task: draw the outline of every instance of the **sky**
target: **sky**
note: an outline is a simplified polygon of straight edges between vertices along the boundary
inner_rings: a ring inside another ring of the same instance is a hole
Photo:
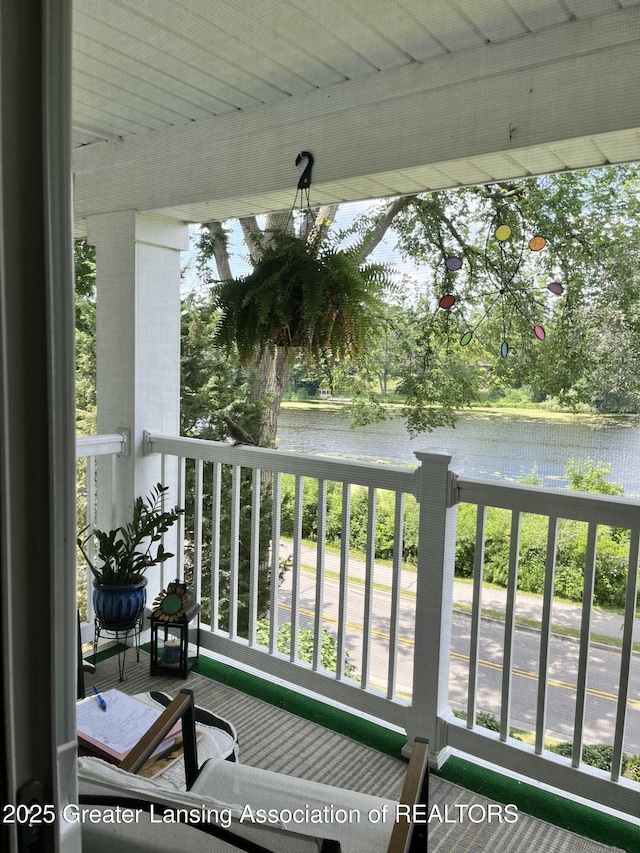
[[[389,229],[384,238],[368,259],[372,262],[385,263],[391,265],[394,271],[393,278],[398,282],[407,277],[416,282],[417,289],[429,274],[427,268],[403,257],[395,248],[396,237],[393,229]],[[247,259],[248,253],[242,237],[240,226],[237,220],[228,220],[227,225],[231,227],[230,246],[232,272],[235,277],[245,275],[252,269]],[[349,228],[356,218],[365,213],[384,200],[370,200],[358,202],[346,202],[340,206],[335,219],[334,231]],[[183,280],[182,293],[184,294],[198,287],[193,267],[196,253],[194,248],[182,254],[182,266],[187,268]],[[192,241],[198,230],[198,225],[192,225],[189,230]],[[264,217],[258,217],[259,226],[264,225]]]

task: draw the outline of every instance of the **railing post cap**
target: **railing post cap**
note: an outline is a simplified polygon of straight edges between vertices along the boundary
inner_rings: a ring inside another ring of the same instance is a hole
[[[434,451],[414,451],[414,454],[421,464],[438,464],[448,467],[453,457],[449,451],[445,450],[436,450]]]

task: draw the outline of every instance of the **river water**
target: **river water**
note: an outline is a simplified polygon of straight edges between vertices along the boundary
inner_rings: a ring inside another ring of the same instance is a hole
[[[534,466],[548,487],[566,487],[567,483],[563,476],[567,458],[589,459],[612,464],[612,478],[621,481],[628,495],[640,496],[640,416],[629,416],[597,418],[551,419],[526,415],[515,415],[496,412],[473,412],[462,414],[455,428],[442,427],[413,439],[407,433],[404,420],[400,418],[356,429],[350,429],[348,421],[325,409],[281,409],[278,428],[278,448],[373,462],[382,461],[396,465],[416,465],[415,451],[448,451],[453,457],[451,468],[459,474],[486,479],[512,480],[529,473]]]

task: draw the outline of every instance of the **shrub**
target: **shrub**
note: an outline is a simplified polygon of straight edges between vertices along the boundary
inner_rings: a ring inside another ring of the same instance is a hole
[[[455,565],[455,575],[462,577],[473,577],[473,572],[475,545],[476,515],[476,508],[470,504],[460,504],[458,508]]]
[[[584,586],[584,575],[582,569],[574,566],[564,564],[558,560],[555,577],[554,590],[555,594],[571,601],[580,602],[582,601]]]
[[[601,533],[599,537],[596,562],[594,599],[600,606],[624,607],[626,596],[627,574],[627,544],[614,541],[610,535],[605,535]]]
[[[628,758],[626,768],[624,775],[637,782],[640,782],[640,755],[632,755],[626,757]]]
[[[629,533],[626,529],[599,527],[594,600],[600,606],[624,606],[626,589]],[[573,601],[582,602],[587,541],[587,524],[563,519],[559,523],[554,594]],[[521,591],[542,594],[544,587],[548,521],[545,516],[526,514],[521,519],[518,587]],[[504,509],[488,508],[486,516],[484,581],[506,587],[508,577],[511,513]],[[477,508],[473,505],[461,504],[458,508],[455,572],[458,577],[473,577]],[[607,480],[610,470],[606,464],[569,460],[566,471],[572,487],[618,495],[622,487]],[[386,490],[377,490],[375,558],[392,559],[394,545],[395,494]],[[351,491],[350,548],[361,551],[366,548],[368,506],[368,489],[354,485]],[[330,481],[327,485],[326,540],[329,545],[340,546],[342,534],[342,484]],[[403,540],[403,561],[417,564],[419,513],[419,506],[413,495],[406,495],[405,502]],[[302,538],[317,540],[317,481],[307,477],[303,483]],[[282,506],[281,527],[282,535],[292,537],[293,530],[295,477],[285,474],[282,479]]]
[[[607,772],[611,771],[613,747],[607,744],[594,744],[592,745],[584,745],[582,751],[582,761],[586,764]],[[572,742],[562,742],[553,746],[550,751],[568,758],[572,758],[573,746]],[[625,775],[630,758],[627,754],[623,754],[622,761],[622,774]],[[639,755],[632,757],[640,762]],[[636,766],[640,767],[640,763]]]
[[[569,489],[605,495],[625,495],[625,489],[619,481],[612,482],[608,479],[613,471],[610,463],[599,462],[589,459],[581,460],[572,458],[566,461],[565,470],[565,475],[569,480]]]
[[[335,673],[337,669],[337,640],[323,625],[321,640],[321,665],[323,669]],[[305,628],[299,628],[298,639],[298,656],[301,661],[311,664],[314,647],[313,631]],[[286,623],[279,626],[278,630],[277,649],[281,654],[289,654],[291,645],[291,623]],[[262,645],[269,646],[269,620],[265,618],[258,621],[256,633],[257,642]],[[347,677],[354,678],[355,672],[355,666],[349,662],[349,651],[345,650],[344,672]]]
[[[594,593],[595,604],[605,607],[624,607],[626,592],[629,539],[628,531],[602,526],[598,531]],[[588,530],[585,523],[561,519],[558,530],[554,594],[581,603],[584,590],[584,570],[586,559]],[[544,516],[524,514],[521,521],[518,578],[518,588],[523,591],[542,594],[544,587],[548,521]],[[511,516],[508,511],[490,508],[486,512],[484,581],[506,587],[508,578]],[[476,519],[476,506],[463,504],[458,509],[455,574],[460,577],[473,577]]]
[[[476,715],[476,725],[483,727],[495,732],[500,732],[500,722],[494,715],[488,712],[479,711]],[[458,718],[466,720],[467,716],[466,712],[461,710],[454,710],[454,716]],[[517,740],[522,740],[515,729],[510,729],[510,737],[511,737]]]
[[[602,606],[624,606],[626,593],[628,550],[628,534],[620,536],[618,530],[602,526],[598,532],[598,544],[596,558],[594,598],[595,603]],[[583,523],[563,521],[560,526],[556,578],[556,593],[574,601],[582,601],[584,584],[584,568],[586,560],[587,542],[587,526]]]
[[[376,558],[381,559],[391,559],[393,555],[395,522],[395,494],[387,490],[378,490],[376,505]],[[367,541],[368,491],[365,487],[354,486],[351,491],[350,546],[353,550],[365,551]],[[337,547],[342,541],[342,483],[330,481],[327,485],[326,518],[326,542]],[[405,495],[403,541],[403,560],[415,563],[417,558],[419,509],[416,499],[411,495]],[[318,482],[307,478],[304,483],[302,505],[302,537],[317,542],[318,494]],[[282,475],[281,531],[283,536],[292,537],[295,499],[295,478],[291,475]]]
[[[478,712],[476,716],[476,724],[481,727],[487,728],[489,730],[496,732],[500,732],[500,724],[498,720],[494,715],[487,712]]]

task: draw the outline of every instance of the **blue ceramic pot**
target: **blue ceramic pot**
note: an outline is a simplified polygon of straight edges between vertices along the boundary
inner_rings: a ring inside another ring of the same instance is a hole
[[[95,613],[103,628],[115,631],[123,631],[134,627],[146,603],[146,593],[147,579],[143,578],[137,585],[117,586],[102,585],[94,581],[93,601]]]

